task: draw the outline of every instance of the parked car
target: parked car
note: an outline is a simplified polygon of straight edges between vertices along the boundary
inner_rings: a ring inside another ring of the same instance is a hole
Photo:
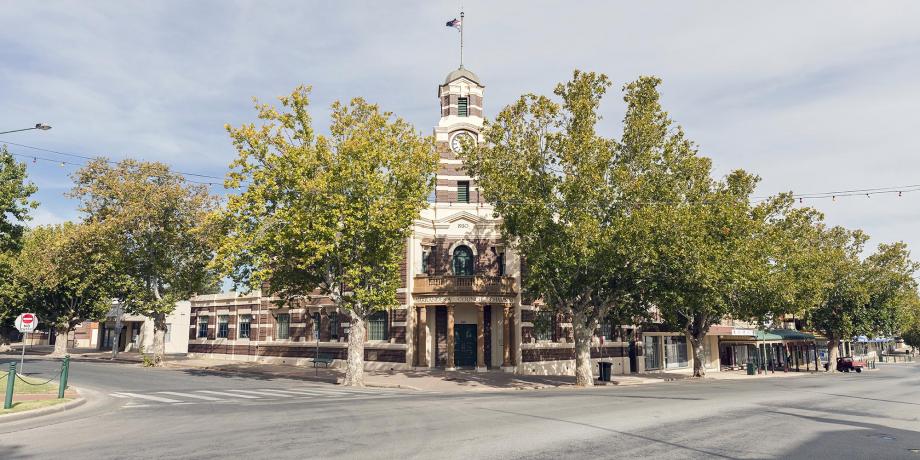
[[[853,370],[858,373],[861,373],[863,368],[866,367],[866,363],[863,361],[857,360],[851,357],[841,357],[837,359],[836,370],[839,372],[849,372]]]

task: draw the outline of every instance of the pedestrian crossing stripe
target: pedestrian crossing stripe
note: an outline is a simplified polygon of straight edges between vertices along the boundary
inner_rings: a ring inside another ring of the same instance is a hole
[[[114,392],[109,395],[113,397],[133,400],[122,406],[126,408],[158,406],[150,402],[173,405],[188,405],[199,404],[203,402],[216,403],[230,403],[241,400],[262,401],[274,401],[280,398],[288,398],[300,400],[338,399],[351,397],[357,399],[368,399],[402,397],[407,397],[416,394],[430,394],[434,392],[405,392],[352,389],[327,389],[316,387],[305,388],[299,387],[282,389],[276,388],[226,389],[221,391],[211,390],[167,391],[157,391],[152,394],[129,392]]]
[[[245,390],[233,389],[227,391],[239,392],[243,393],[259,395],[263,395],[271,397],[290,397],[290,395],[281,393],[271,392],[271,390]]]
[[[160,391],[159,394],[168,394],[173,396],[186,397],[195,399],[199,399],[209,401],[221,401],[221,399],[216,397],[187,393],[167,391]]]
[[[143,399],[152,401],[156,402],[171,403],[179,403],[183,401],[149,395],[122,392],[113,394],[113,395],[118,394],[134,398]]]
[[[245,399],[260,399],[256,396],[247,395],[232,393],[216,391],[208,390],[197,390],[197,392],[218,395],[222,396],[226,396]]]

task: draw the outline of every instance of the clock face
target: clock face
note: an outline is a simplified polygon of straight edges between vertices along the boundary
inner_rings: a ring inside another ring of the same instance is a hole
[[[460,153],[463,147],[463,143],[467,141],[472,142],[475,146],[476,140],[473,135],[465,131],[461,131],[454,135],[451,141],[450,145],[452,150],[456,153]]]

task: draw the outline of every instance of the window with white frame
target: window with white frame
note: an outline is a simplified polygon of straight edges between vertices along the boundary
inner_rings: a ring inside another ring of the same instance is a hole
[[[372,314],[368,319],[368,340],[387,340],[387,329],[386,325],[387,321],[387,311],[379,311]]]
[[[288,340],[290,337],[290,314],[278,314],[276,317],[276,339],[281,340]]]
[[[201,339],[204,338],[206,339],[208,336],[208,330],[207,332],[208,324],[208,316],[202,316],[198,318],[198,325],[197,338]]]
[[[218,317],[217,338],[224,338],[224,339],[228,338],[229,332],[229,315],[221,315]]]
[[[243,339],[249,339],[251,335],[251,329],[252,315],[248,314],[239,315],[238,324],[238,338]]]

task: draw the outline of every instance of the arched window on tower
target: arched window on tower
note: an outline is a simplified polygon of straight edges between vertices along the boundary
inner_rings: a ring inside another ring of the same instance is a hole
[[[458,246],[453,253],[453,274],[456,276],[473,276],[473,254],[471,249],[466,246]]]

